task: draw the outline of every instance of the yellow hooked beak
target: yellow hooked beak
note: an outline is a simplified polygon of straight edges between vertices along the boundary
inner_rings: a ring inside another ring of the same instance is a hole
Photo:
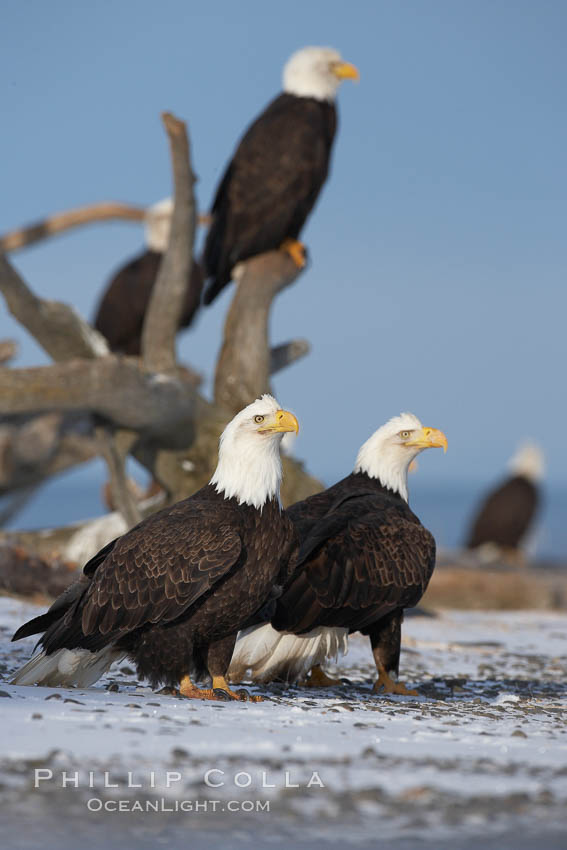
[[[414,438],[406,443],[406,445],[418,447],[424,449],[434,447],[443,447],[445,453],[448,445],[446,435],[439,429],[428,427],[423,427],[420,432],[418,432]]]
[[[332,72],[339,80],[348,79],[359,81],[360,77],[360,74],[357,68],[351,63],[340,61],[332,64],[331,67]]]
[[[267,434],[291,432],[299,433],[299,424],[297,419],[291,412],[281,409],[274,414],[272,422],[267,422],[258,429],[260,434]]]

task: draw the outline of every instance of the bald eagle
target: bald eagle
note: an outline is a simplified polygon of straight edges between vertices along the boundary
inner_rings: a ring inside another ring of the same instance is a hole
[[[516,556],[537,514],[541,498],[540,487],[544,471],[544,460],[542,451],[537,445],[527,444],[519,449],[509,462],[510,475],[485,496],[471,525],[466,542],[466,548],[479,550],[482,557],[491,560],[500,556]]]
[[[150,207],[146,213],[145,234],[147,249],[119,269],[109,283],[101,299],[93,325],[107,340],[112,351],[134,356],[140,356],[142,330],[146,312],[163,257],[168,245],[173,207],[172,199],[168,198]],[[203,270],[194,260],[187,284],[179,327],[184,328],[190,325],[199,306],[203,284]]]
[[[411,460],[425,448],[447,446],[446,437],[441,431],[423,426],[414,415],[406,413],[392,419],[376,431],[360,448],[353,473],[327,490],[295,504],[287,511],[299,535],[300,547],[291,576],[276,602],[271,623],[249,628],[239,636],[229,674],[234,681],[240,681],[248,670],[256,681],[267,681],[276,678],[295,682],[315,666],[312,684],[333,684],[319,669],[319,665],[334,654],[345,652],[348,632],[360,631],[369,635],[378,675],[374,690],[405,694],[410,693],[403,684],[394,682],[389,674],[398,673],[403,609],[417,605],[426,589],[435,565],[435,541],[408,506],[407,474]]]
[[[13,684],[87,687],[96,681],[114,660],[127,656],[135,663],[139,677],[148,678],[152,686],[178,687],[186,697],[219,699],[218,688],[231,698],[245,699],[247,695],[230,691],[225,679],[238,630],[268,599],[276,578],[296,539],[292,523],[281,510],[279,493],[282,470],[279,449],[283,433],[299,430],[296,418],[267,394],[238,413],[225,429],[220,440],[218,465],[210,483],[192,496],[153,515],[105,547],[85,565],[82,578],[57,599],[47,613],[21,626],[12,640],[42,632],[41,649],[15,676]],[[209,674],[213,689],[199,689],[193,681]]]
[[[210,304],[231,279],[236,263],[267,251],[282,248],[288,252],[300,268],[305,263],[303,247],[297,240],[304,224],[315,203],[328,174],[330,158],[337,122],[335,99],[340,82],[347,78],[358,79],[358,69],[343,60],[337,51],[329,48],[307,47],[292,55],[283,70],[283,92],[273,100],[245,132],[219,184],[212,207],[212,223],[207,236],[204,252],[205,275],[208,281],[203,302]]]

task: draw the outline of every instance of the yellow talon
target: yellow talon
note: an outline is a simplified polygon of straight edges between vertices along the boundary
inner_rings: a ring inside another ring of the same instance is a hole
[[[419,696],[419,693],[415,690],[411,690],[406,687],[404,683],[394,681],[389,675],[385,668],[381,666],[378,669],[379,676],[373,687],[373,693],[380,693],[381,691],[386,694],[391,694]]]
[[[243,701],[259,702],[264,700],[261,696],[253,696],[243,689],[239,690],[238,692],[231,690],[224,676],[213,677],[213,690],[221,690],[227,693],[231,697],[236,700]]]
[[[292,259],[297,267],[300,269],[304,268],[306,264],[306,253],[304,244],[294,239],[287,239],[281,244],[280,249],[288,254]]]
[[[199,688],[192,683],[189,676],[184,676],[180,683],[180,694],[186,698],[218,701],[222,701],[224,698],[215,691],[224,691],[230,699],[241,701],[246,701],[257,702],[262,701],[262,697],[258,696],[251,696],[244,689],[238,692],[231,690],[224,676],[213,677],[213,684],[212,688],[204,689]]]

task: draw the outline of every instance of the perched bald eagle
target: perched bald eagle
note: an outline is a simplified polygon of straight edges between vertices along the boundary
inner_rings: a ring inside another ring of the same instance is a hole
[[[275,678],[294,681],[302,677],[315,665],[313,684],[332,684],[317,667],[331,655],[345,652],[348,632],[359,631],[369,635],[378,675],[374,690],[405,694],[410,693],[403,684],[394,682],[389,674],[398,673],[403,609],[417,605],[426,589],[435,565],[435,541],[408,506],[407,474],[411,460],[425,448],[447,446],[446,437],[440,430],[424,427],[414,415],[405,413],[392,419],[376,431],[360,448],[353,473],[327,490],[295,504],[287,511],[299,535],[300,547],[291,577],[277,601],[270,623],[248,629],[239,636],[229,673],[231,680],[240,681],[248,670],[256,681],[268,681]]]
[[[544,471],[544,460],[542,451],[537,445],[527,444],[519,449],[509,462],[510,476],[490,492],[484,498],[471,525],[465,546],[470,549],[478,549],[482,557],[491,560],[502,556],[515,558],[537,514],[541,499],[541,483]]]
[[[343,60],[337,51],[329,48],[308,47],[297,51],[288,61],[283,70],[283,92],[273,100],[245,132],[220,182],[212,207],[212,223],[207,236],[204,254],[205,275],[208,281],[203,302],[210,304],[232,277],[234,267],[241,261],[267,251],[282,248],[288,251],[300,268],[305,263],[303,247],[297,240],[304,224],[315,203],[328,174],[331,151],[337,126],[336,93],[342,79],[358,79],[358,69]]]
[[[126,655],[135,663],[139,677],[148,678],[152,686],[179,687],[185,697],[219,699],[218,688],[233,698],[247,698],[230,690],[225,679],[238,630],[267,601],[280,570],[296,540],[292,524],[280,507],[279,492],[282,472],[279,448],[283,433],[298,430],[297,419],[267,394],[237,414],[221,435],[218,465],[210,483],[192,496],[153,515],[102,549],[84,568],[82,578],[57,599],[47,613],[21,626],[12,640],[43,632],[40,651],[15,676],[13,684],[86,687],[94,683],[113,662]],[[210,675],[213,689],[199,689],[192,681]]]
[[[145,230],[147,249],[119,269],[108,285],[101,299],[93,325],[108,341],[112,351],[139,357],[141,350],[141,339],[144,319],[163,256],[168,246],[173,205],[172,199],[168,198],[150,207],[146,213]],[[203,284],[203,271],[198,263],[194,262],[187,283],[180,324],[181,329],[189,326],[199,306]]]

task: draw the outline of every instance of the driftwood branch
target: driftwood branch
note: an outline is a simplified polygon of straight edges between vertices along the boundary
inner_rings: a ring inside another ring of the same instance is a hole
[[[186,433],[195,416],[196,398],[194,389],[175,376],[149,375],[143,372],[138,358],[126,358],[111,355],[95,360],[76,359],[48,366],[14,370],[0,370],[0,394],[3,414],[24,414],[51,411],[78,411],[89,410],[115,426],[134,430],[170,446],[179,447],[190,444],[191,432]]]
[[[49,237],[59,234],[76,227],[96,222],[111,220],[123,220],[139,222],[144,221],[145,209],[141,207],[114,201],[107,201],[93,204],[59,213],[53,214],[39,221],[0,236],[0,252],[7,253],[21,249]]]
[[[23,280],[4,255],[0,255],[0,289],[12,314],[56,362],[75,357],[90,358],[108,353],[108,346],[105,339],[77,314],[73,308],[61,302],[44,300],[35,295]]]
[[[173,172],[175,200],[168,248],[161,264],[157,280],[153,290],[144,323],[142,335],[142,356],[145,369],[150,372],[172,372],[176,364],[175,341],[183,306],[183,302],[191,265],[195,230],[195,205],[193,191],[194,177],[191,167],[189,142],[185,124],[170,113],[163,113],[162,118],[169,140]]]
[[[0,287],[11,311],[59,365],[46,367],[45,371],[19,370],[4,376],[3,413],[88,410],[99,415],[114,427],[134,429],[127,439],[129,445],[138,444],[140,435],[153,446],[178,449],[189,444],[194,436],[196,394],[193,388],[175,374],[175,354],[174,341],[190,264],[195,214],[192,188],[194,180],[189,163],[189,148],[185,125],[170,115],[164,115],[164,123],[169,134],[176,195],[171,244],[154,291],[154,307],[149,310],[149,351],[145,369],[167,370],[171,377],[141,374],[138,362],[120,363],[114,357],[91,362],[109,352],[105,341],[67,305],[40,299],[30,290],[4,256],[0,258]],[[96,431],[109,468],[114,500],[130,523],[139,517],[127,485],[124,467],[125,455],[100,426]],[[155,413],[160,406],[163,412],[156,421]],[[132,417],[126,408],[138,410]],[[156,447],[145,454],[156,453]],[[70,362],[77,357],[84,360]]]
[[[110,487],[113,503],[125,520],[128,528],[132,527],[138,523],[142,517],[136,501],[129,488],[125,468],[126,459],[130,449],[136,440],[136,434],[131,432],[119,432],[125,439],[124,443],[118,439],[118,435],[114,435],[106,428],[99,426],[96,430],[102,454],[106,462],[110,477]]]
[[[214,388],[215,402],[233,413],[239,410],[263,393],[271,391],[269,378],[272,366],[269,342],[269,314],[274,297],[297,279],[300,271],[291,258],[285,252],[273,251],[255,257],[239,265],[237,272],[237,288],[225,322],[223,343],[217,363]]]
[[[145,220],[147,209],[139,206],[113,201],[95,203],[59,213],[52,214],[41,220],[9,232],[0,236],[0,253],[9,253],[17,251],[49,238],[63,233],[74,228],[104,221],[115,220],[130,221],[139,223]],[[197,224],[204,226],[209,226],[211,219],[211,215],[204,213],[197,216]]]
[[[311,349],[310,343],[304,339],[296,339],[289,342],[271,348],[270,353],[270,365],[269,369],[270,375],[277,373],[308,354]]]

